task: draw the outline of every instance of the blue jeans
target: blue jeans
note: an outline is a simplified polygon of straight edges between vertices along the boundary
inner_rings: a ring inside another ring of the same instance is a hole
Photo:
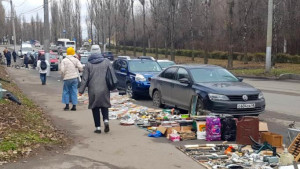
[[[46,84],[46,74],[44,73],[40,73],[40,77],[42,84]]]
[[[78,83],[78,79],[76,78],[74,79],[64,80],[63,92],[62,97],[62,103],[67,104],[71,103],[70,102],[70,98],[73,105],[77,105],[78,103],[77,93],[78,91],[77,92]]]

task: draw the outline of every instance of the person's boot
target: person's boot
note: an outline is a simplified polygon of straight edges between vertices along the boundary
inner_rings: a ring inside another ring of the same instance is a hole
[[[107,133],[111,130],[109,128],[109,124],[108,120],[106,120],[104,121],[104,125],[105,127],[104,132]]]
[[[69,104],[66,104],[65,109],[64,107],[64,111],[68,111],[69,109]]]
[[[76,111],[76,105],[73,105],[71,111]]]

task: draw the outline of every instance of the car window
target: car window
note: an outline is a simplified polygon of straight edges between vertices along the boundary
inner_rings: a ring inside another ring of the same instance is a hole
[[[175,79],[179,80],[185,78],[189,79],[189,75],[186,69],[182,68],[179,68],[177,72],[177,78]]]
[[[164,69],[165,68],[167,68],[176,64],[173,62],[158,62],[160,66]]]
[[[238,82],[239,80],[227,70],[222,68],[206,68],[208,69],[202,68],[197,68],[195,69],[191,69],[191,74],[193,78],[196,83],[216,82]]]
[[[160,72],[162,70],[158,63],[154,61],[144,60],[132,60],[130,61],[129,62],[129,68],[131,72]]]
[[[177,69],[178,68],[170,68],[166,70],[165,70],[161,76],[161,77],[173,80],[175,80],[176,77],[175,76]]]

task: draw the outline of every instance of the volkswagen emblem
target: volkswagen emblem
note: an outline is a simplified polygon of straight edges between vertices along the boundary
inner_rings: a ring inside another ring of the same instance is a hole
[[[247,95],[243,95],[242,97],[244,101],[247,101],[248,100],[248,96]]]

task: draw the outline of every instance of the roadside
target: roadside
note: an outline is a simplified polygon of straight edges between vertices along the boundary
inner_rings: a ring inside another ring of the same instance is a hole
[[[0,82],[3,88],[10,92],[15,96],[21,101],[22,105],[19,105],[16,103],[7,99],[0,100],[0,139],[1,137],[0,145],[0,165],[13,161],[18,158],[22,157],[22,158],[30,156],[34,154],[43,152],[45,149],[62,150],[66,148],[69,142],[63,131],[59,130],[53,126],[51,122],[45,114],[44,114],[42,109],[25,96],[15,83],[11,82],[11,78],[7,74],[3,66],[0,64]]]
[[[242,76],[247,77],[258,78],[260,77],[274,79],[280,79],[281,74],[282,75],[286,75],[281,79],[300,79],[300,68],[299,64],[283,63],[277,63],[275,67],[272,69],[270,73],[265,73],[265,68],[264,70],[265,63],[263,62],[259,62],[249,61],[249,63],[244,65],[243,61],[235,60],[233,62],[233,67],[230,71],[237,76]],[[179,64],[203,64],[205,60],[201,57],[195,57],[195,59],[193,62],[191,57],[183,56],[176,56],[176,63]],[[209,58],[209,64],[216,65],[226,68],[227,66],[227,60],[223,59],[215,59]],[[122,50],[119,54],[119,55],[126,55],[133,56],[133,51],[128,51],[124,54]],[[159,59],[171,59],[169,55],[168,58],[165,58],[165,55],[159,54]],[[147,56],[150,56],[155,57],[155,53],[147,53]],[[143,56],[142,52],[137,52],[137,56]],[[292,76],[295,75],[295,77]],[[284,74],[289,74],[287,75]]]
[[[94,128],[92,113],[87,109],[87,105],[79,105],[77,112],[62,112],[63,106],[60,102],[62,89],[62,83],[57,76],[49,77],[46,86],[41,86],[38,74],[35,70],[29,70],[9,68],[9,73],[27,96],[31,98],[44,109],[47,110],[47,114],[52,118],[54,125],[61,129],[68,131],[74,139],[74,144],[71,149],[64,152],[60,152],[56,155],[47,155],[28,160],[26,163],[18,162],[4,166],[8,169],[15,168],[41,168],[131,168],[141,169],[164,168],[202,168],[198,164],[178,150],[173,145],[166,142],[160,142],[156,139],[147,137],[147,132],[143,130],[139,130],[134,126],[127,126],[129,127],[120,126],[118,121],[114,120],[110,121],[111,131],[109,134],[93,134]]]

